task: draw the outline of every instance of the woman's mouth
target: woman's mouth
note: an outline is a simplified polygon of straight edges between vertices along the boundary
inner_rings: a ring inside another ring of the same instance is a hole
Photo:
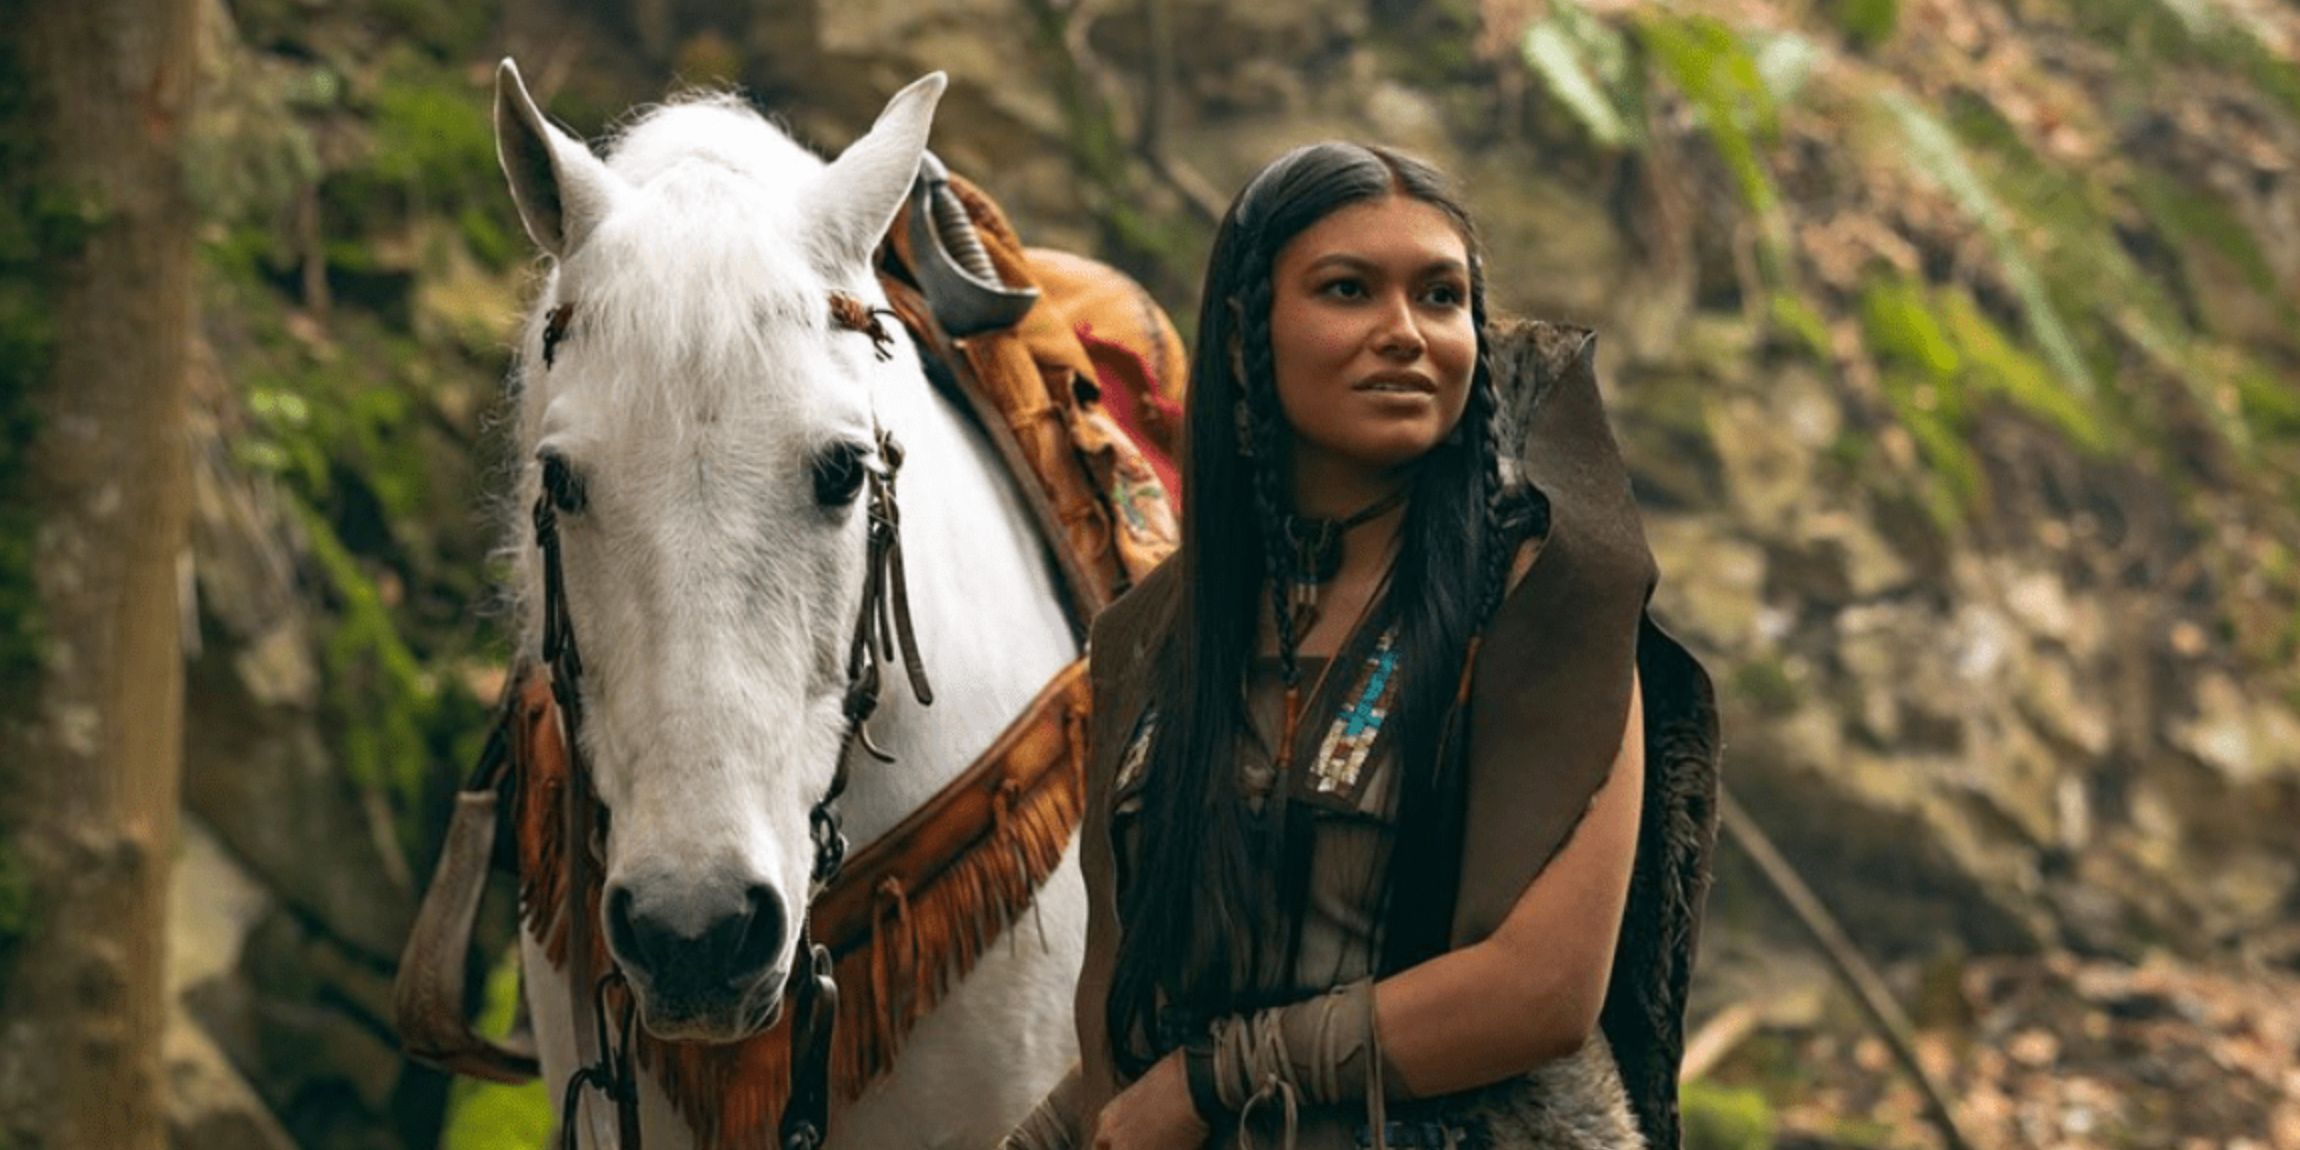
[[[1408,395],[1434,395],[1437,389],[1434,381],[1423,375],[1412,372],[1396,372],[1370,376],[1355,385],[1353,390],[1381,393]]]

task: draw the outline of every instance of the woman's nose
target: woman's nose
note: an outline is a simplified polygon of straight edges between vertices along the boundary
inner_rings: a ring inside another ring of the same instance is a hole
[[[1375,334],[1373,348],[1380,356],[1409,361],[1419,358],[1427,346],[1409,301],[1401,294],[1386,300],[1380,314],[1380,325]]]

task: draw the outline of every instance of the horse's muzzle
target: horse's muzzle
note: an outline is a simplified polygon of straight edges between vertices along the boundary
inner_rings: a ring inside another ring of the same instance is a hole
[[[662,884],[629,885],[610,883],[606,892],[605,923],[611,949],[640,998],[646,1027],[660,1036],[724,1041],[738,1038],[771,1021],[779,1006],[783,979],[774,976],[789,937],[783,901],[771,887],[757,883],[665,890]]]

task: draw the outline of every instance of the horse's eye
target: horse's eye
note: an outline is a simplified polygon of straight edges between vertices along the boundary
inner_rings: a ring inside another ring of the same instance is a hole
[[[863,448],[853,443],[841,443],[830,446],[817,455],[813,464],[815,493],[819,504],[826,508],[842,507],[853,502],[859,493],[866,474]]]
[[[546,451],[539,456],[543,471],[542,482],[544,491],[561,514],[572,514],[582,511],[587,503],[583,482],[564,456],[555,451]]]

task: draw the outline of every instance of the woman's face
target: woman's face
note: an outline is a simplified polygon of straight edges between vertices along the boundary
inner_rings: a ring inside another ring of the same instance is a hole
[[[1275,259],[1270,327],[1277,394],[1292,431],[1298,482],[1336,470],[1387,473],[1418,458],[1442,441],[1464,414],[1477,349],[1465,239],[1440,209],[1413,198],[1394,194],[1339,209],[1294,237]]]

